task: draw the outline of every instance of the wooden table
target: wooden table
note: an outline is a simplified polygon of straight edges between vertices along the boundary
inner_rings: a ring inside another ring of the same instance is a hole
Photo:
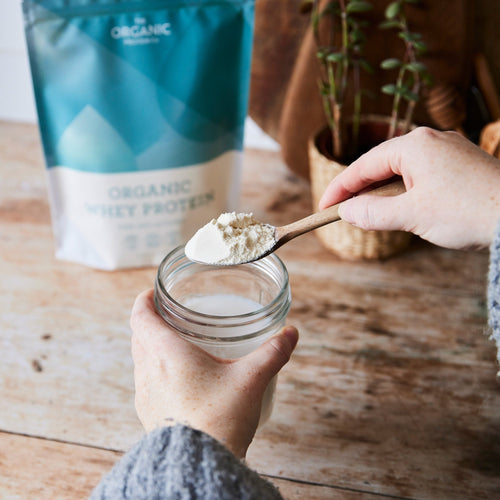
[[[286,499],[374,499],[381,497],[427,499],[500,498],[500,388],[496,382],[495,348],[486,335],[485,292],[488,254],[442,250],[416,239],[406,253],[385,262],[345,262],[324,250],[314,235],[308,233],[278,251],[290,271],[293,301],[288,321],[298,327],[302,337],[290,362],[280,374],[273,417],[258,433],[248,453],[248,463],[277,485]],[[129,311],[136,295],[153,284],[155,268],[105,273],[55,259],[43,163],[37,128],[30,125],[0,123],[0,395],[0,499],[85,499],[102,476],[143,433],[135,413],[132,365],[129,349]],[[307,183],[289,173],[276,153],[247,150],[241,209],[278,226],[308,214],[312,207]]]

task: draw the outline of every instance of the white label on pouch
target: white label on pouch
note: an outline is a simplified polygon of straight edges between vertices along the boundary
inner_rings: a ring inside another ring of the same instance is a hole
[[[100,269],[111,270],[125,267],[157,265],[168,251],[186,241],[199,226],[222,211],[234,210],[237,206],[239,198],[242,152],[230,151],[211,161],[199,165],[158,170],[106,174],[85,172],[61,166],[48,169],[51,206],[57,247],[56,254],[58,258],[71,260]]]

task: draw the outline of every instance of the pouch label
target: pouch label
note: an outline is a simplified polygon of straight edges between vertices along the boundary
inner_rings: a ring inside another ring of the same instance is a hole
[[[202,164],[175,169],[158,170],[151,172],[134,172],[107,174],[84,172],[61,166],[51,168],[48,172],[55,234],[64,234],[64,238],[56,238],[60,243],[55,251],[58,258],[80,262],[99,269],[108,269],[118,267],[133,267],[138,262],[149,262],[158,265],[164,256],[166,248],[173,248],[188,240],[193,235],[193,228],[201,227],[222,212],[237,209],[239,193],[242,153],[233,150],[212,161]]]

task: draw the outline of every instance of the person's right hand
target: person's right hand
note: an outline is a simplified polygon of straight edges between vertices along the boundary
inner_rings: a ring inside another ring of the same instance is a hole
[[[440,132],[422,126],[403,136],[384,142],[362,156],[331,181],[320,201],[320,210],[343,201],[376,182],[388,179],[395,175],[402,176],[407,193],[392,197],[383,197],[366,194],[356,196],[342,203],[339,212],[342,219],[366,230],[401,230],[411,232],[431,242],[444,247],[459,249],[488,246],[492,241],[497,223],[500,219],[500,162],[455,132]]]

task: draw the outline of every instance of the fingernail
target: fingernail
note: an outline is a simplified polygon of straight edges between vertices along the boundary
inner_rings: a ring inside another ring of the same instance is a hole
[[[339,205],[338,212],[341,219],[349,223],[353,223],[352,214],[352,212],[348,203],[344,202]]]
[[[322,210],[326,207],[322,206],[324,205],[323,202],[323,200],[324,196],[322,196],[319,201],[318,203],[318,207],[321,211]]]

